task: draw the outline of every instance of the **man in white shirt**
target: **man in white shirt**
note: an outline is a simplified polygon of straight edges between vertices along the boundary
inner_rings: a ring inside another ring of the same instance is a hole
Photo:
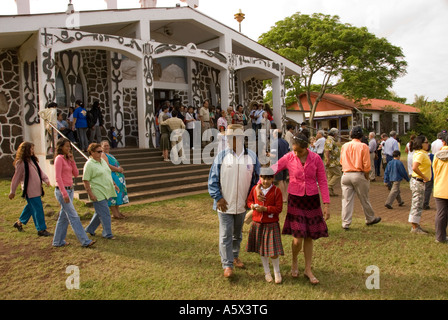
[[[323,159],[324,148],[325,144],[325,140],[326,140],[324,131],[323,130],[319,130],[316,135],[316,141],[314,144],[314,145],[316,149],[316,153]]]
[[[438,152],[443,146],[443,144],[442,139],[444,135],[442,132],[440,132],[437,134],[437,138],[436,140],[432,142],[431,147],[431,153],[434,154]]]
[[[284,139],[288,142],[290,150],[291,151],[293,150],[292,146],[293,142],[294,132],[294,126],[289,124],[286,126],[286,130],[287,130],[285,134]]]
[[[228,278],[232,276],[234,267],[242,268],[245,266],[239,258],[240,246],[242,238],[243,225],[246,213],[246,207],[247,197],[249,193],[259,180],[260,164],[255,153],[248,149],[244,145],[244,128],[242,125],[232,124],[228,126],[226,134],[228,138],[229,147],[216,156],[210,170],[208,185],[209,194],[214,200],[213,209],[218,211],[219,225],[219,249],[222,266],[224,270],[224,277]]]
[[[373,164],[374,164],[375,159],[375,155],[377,148],[377,143],[375,137],[375,132],[370,132],[369,135],[369,148],[371,164],[371,170],[369,175],[370,181],[375,181],[375,169]]]

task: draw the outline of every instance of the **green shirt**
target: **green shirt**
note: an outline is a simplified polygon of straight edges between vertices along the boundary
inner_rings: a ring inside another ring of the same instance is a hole
[[[93,194],[94,194],[98,201],[101,201],[113,197],[117,196],[111,174],[111,170],[103,158],[100,163],[92,158],[88,158],[90,159],[85,163],[83,171],[83,180],[89,181],[91,188]]]
[[[341,165],[340,164],[340,149],[337,145],[335,140],[333,136],[328,136],[328,137],[325,142],[324,149],[324,151],[329,151],[329,167],[333,167]],[[327,159],[326,154],[324,158],[325,160],[324,164],[326,164]]]

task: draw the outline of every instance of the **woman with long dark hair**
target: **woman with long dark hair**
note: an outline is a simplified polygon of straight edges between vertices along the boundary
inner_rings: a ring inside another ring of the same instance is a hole
[[[428,154],[429,146],[429,141],[425,136],[421,135],[416,137],[412,145],[412,149],[414,150],[413,158],[412,173],[410,183],[410,187],[412,194],[412,202],[408,220],[412,225],[411,233],[422,234],[427,234],[427,232],[421,228],[420,223],[422,213],[425,194],[425,183],[431,181],[431,161]]]
[[[27,203],[22,212],[20,217],[14,225],[19,231],[23,231],[23,225],[26,225],[30,218],[32,217],[39,236],[49,236],[53,235],[46,230],[47,229],[41,197],[43,197],[44,193],[42,186],[42,182],[45,182],[49,187],[50,183],[48,176],[41,170],[38,164],[38,160],[34,153],[34,144],[30,142],[22,142],[19,147],[13,164],[15,167],[15,173],[12,179],[11,184],[9,198],[12,200],[15,196],[15,192],[19,184],[22,183],[22,197],[26,199]]]
[[[68,225],[69,223],[82,246],[87,247],[91,246],[96,242],[89,239],[82,225],[77,212],[73,204],[74,189],[73,188],[73,177],[77,177],[79,174],[71,149],[70,140],[62,138],[57,141],[54,164],[56,183],[55,192],[55,196],[61,205],[61,209],[57,223],[53,240],[53,246],[57,247],[66,246],[70,243],[65,241]]]

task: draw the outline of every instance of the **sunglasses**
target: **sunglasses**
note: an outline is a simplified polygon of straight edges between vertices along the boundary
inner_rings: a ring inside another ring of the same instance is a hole
[[[93,151],[97,153],[102,153],[104,151]]]

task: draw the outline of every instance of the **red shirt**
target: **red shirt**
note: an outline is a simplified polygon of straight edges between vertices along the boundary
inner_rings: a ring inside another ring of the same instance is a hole
[[[266,198],[264,202],[259,201],[257,198],[256,186],[253,187],[247,199],[247,206],[250,208],[252,204],[257,204],[267,207],[267,212],[260,212],[256,210],[253,210],[252,220],[256,222],[263,223],[271,223],[279,221],[279,214],[281,213],[283,206],[283,198],[281,190],[274,185],[273,185],[266,195]]]

